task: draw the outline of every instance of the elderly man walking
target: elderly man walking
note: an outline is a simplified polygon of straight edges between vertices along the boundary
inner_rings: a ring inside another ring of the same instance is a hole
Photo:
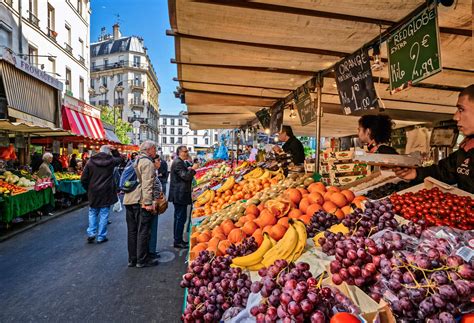
[[[172,163],[170,175],[170,188],[168,201],[173,203],[174,207],[174,248],[187,248],[188,246],[183,239],[183,234],[184,228],[187,218],[187,206],[192,204],[192,182],[198,166],[197,164],[188,167],[185,162],[189,159],[189,154],[186,146],[181,146],[177,148],[177,153],[178,157]]]
[[[148,250],[151,231],[151,227],[154,215],[155,205],[154,206],[153,191],[156,174],[153,160],[156,155],[156,144],[151,141],[144,141],[140,147],[140,153],[134,162],[134,167],[137,177],[138,184],[133,191],[124,194],[124,204],[126,208],[126,216],[128,236],[128,266],[140,268],[154,266],[158,265],[158,260],[151,258],[148,254]]]
[[[108,241],[107,234],[107,226],[110,207],[118,201],[116,190],[116,185],[113,176],[114,168],[123,161],[117,149],[109,145],[105,145],[100,148],[99,153],[91,157],[85,167],[81,178],[81,182],[88,195],[89,205],[89,225],[87,229],[87,239],[88,243],[93,243],[97,236],[97,243],[102,243]]]

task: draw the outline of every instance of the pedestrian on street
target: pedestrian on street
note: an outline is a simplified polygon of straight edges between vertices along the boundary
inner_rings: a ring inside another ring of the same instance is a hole
[[[158,171],[158,175],[161,183],[162,185],[163,193],[166,197],[167,189],[167,185],[169,174],[168,168],[168,164],[164,158],[162,157],[160,158],[161,164],[161,165]]]
[[[42,158],[43,161],[39,167],[37,172],[37,176],[41,178],[50,178],[53,185],[52,190],[54,194],[56,189],[59,183],[56,178],[54,169],[52,163],[53,159],[53,155],[47,151]],[[41,209],[41,213],[44,215],[51,215],[54,208],[51,204],[45,204]]]
[[[186,146],[179,146],[177,149],[177,157],[172,163],[170,175],[170,185],[169,198],[168,200],[174,204],[174,248],[188,248],[188,244],[184,242],[183,237],[184,226],[187,218],[187,206],[192,204],[192,182],[199,164],[195,164],[190,167],[187,167],[185,161],[189,160],[189,153]]]
[[[153,216],[151,227],[151,232],[149,244],[149,248],[148,255],[149,253],[149,258],[153,259],[160,258],[157,249],[157,242],[158,220],[158,214],[153,215]],[[153,199],[154,201],[160,198],[160,197],[163,192],[162,184],[159,177],[159,170],[162,162],[160,156],[157,155],[153,160],[155,169],[156,175],[153,187]]]
[[[100,152],[90,158],[85,167],[81,177],[81,182],[88,195],[89,205],[89,225],[87,229],[87,239],[88,243],[92,243],[97,238],[97,243],[102,243],[108,241],[107,234],[107,226],[110,209],[110,207],[118,201],[116,191],[116,186],[113,175],[114,168],[122,162],[120,155],[115,147],[108,145],[104,145],[100,147]]]
[[[153,212],[155,209],[153,197],[153,191],[156,175],[153,159],[156,155],[156,144],[149,140],[142,143],[140,147],[140,153],[137,157],[134,163],[134,167],[137,177],[138,183],[134,190],[125,194],[124,199],[124,204],[126,207],[126,216],[128,236],[128,266],[140,268],[159,265],[157,259],[152,259],[148,256],[149,242],[150,238],[152,221],[154,216]]]

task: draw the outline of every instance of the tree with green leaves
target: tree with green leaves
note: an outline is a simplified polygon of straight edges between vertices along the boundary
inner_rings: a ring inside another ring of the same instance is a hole
[[[132,127],[130,123],[123,121],[119,116],[115,116],[115,123],[114,120],[114,113],[113,108],[107,107],[102,107],[101,116],[102,121],[110,124],[115,125],[115,133],[120,141],[124,144],[130,144],[131,140],[127,133],[132,132]]]

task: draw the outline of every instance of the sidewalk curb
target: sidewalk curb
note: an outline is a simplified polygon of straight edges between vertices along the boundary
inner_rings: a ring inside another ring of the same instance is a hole
[[[0,243],[5,241],[13,237],[31,229],[36,226],[42,224],[59,217],[71,212],[79,209],[84,207],[88,205],[88,201],[86,201],[67,209],[62,210],[57,213],[56,213],[51,216],[44,217],[40,220],[33,223],[23,228],[18,230],[19,231],[12,232],[4,236],[0,236]]]

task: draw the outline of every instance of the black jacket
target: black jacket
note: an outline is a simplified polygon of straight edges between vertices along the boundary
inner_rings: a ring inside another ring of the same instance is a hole
[[[304,148],[301,142],[294,136],[291,136],[285,143],[282,148],[286,153],[290,153],[292,156],[292,160],[294,164],[303,164],[305,159]]]
[[[81,183],[88,194],[89,203],[92,208],[108,207],[114,204],[118,201],[116,190],[116,186],[113,174],[114,168],[122,162],[120,155],[116,150],[113,150],[111,155],[102,152],[92,156],[85,166],[81,179]]]
[[[168,166],[167,162],[163,159],[161,159],[160,169],[159,167],[158,172],[159,179],[162,184],[166,184],[168,181],[168,174],[169,176],[168,170]]]
[[[184,161],[178,157],[172,162],[170,176],[170,189],[168,199],[171,202],[175,204],[181,204],[185,205],[192,204],[192,181],[196,171],[192,169],[187,168]]]
[[[427,167],[419,168],[417,170],[417,181],[421,181],[426,177],[430,176],[441,181],[451,185],[457,184],[460,189],[474,194],[474,148],[467,151],[461,148],[447,157],[447,158],[440,160],[438,164]]]

